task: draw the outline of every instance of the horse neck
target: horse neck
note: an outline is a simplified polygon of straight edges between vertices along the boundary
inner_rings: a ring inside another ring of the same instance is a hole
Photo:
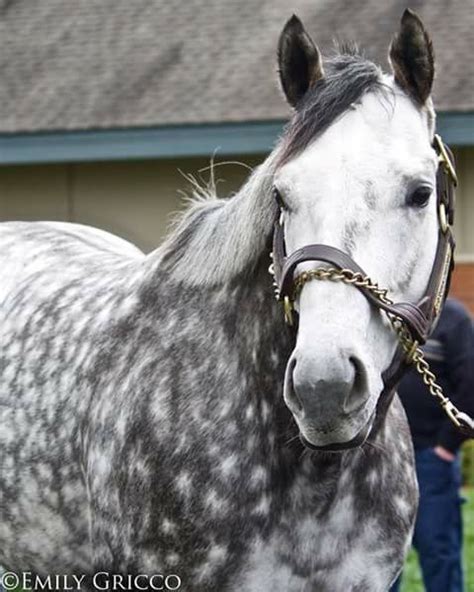
[[[268,272],[271,237],[275,214],[268,181],[271,164],[267,162],[250,180],[240,193],[227,202],[215,201],[194,208],[162,248],[147,258],[150,267],[144,289],[154,310],[166,339],[170,339],[179,358],[179,368],[169,367],[170,380],[175,382],[178,373],[181,390],[177,395],[188,400],[190,411],[199,430],[210,438],[220,440],[222,432],[229,443],[234,436],[236,441],[275,459],[281,454],[288,455],[287,441],[297,435],[296,427],[283,400],[282,390],[285,367],[291,351],[293,337],[284,323],[280,306],[274,299],[271,279]]]

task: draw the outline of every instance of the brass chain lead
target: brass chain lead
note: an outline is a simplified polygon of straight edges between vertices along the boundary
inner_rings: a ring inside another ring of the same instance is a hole
[[[458,409],[444,393],[442,387],[437,383],[436,378],[417,341],[413,339],[408,328],[402,319],[394,314],[385,311],[388,317],[406,357],[407,362],[414,365],[415,369],[421,376],[431,395],[437,399],[445,413],[456,426],[462,430],[473,430],[472,419]],[[367,276],[349,269],[330,268],[319,268],[303,272],[294,279],[294,288],[291,301],[293,303],[306,283],[312,280],[321,280],[338,281],[368,290],[381,302],[391,306],[393,302],[387,295],[387,290],[381,288]]]

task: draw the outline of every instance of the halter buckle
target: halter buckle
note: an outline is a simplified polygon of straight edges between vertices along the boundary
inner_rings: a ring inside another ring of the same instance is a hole
[[[286,323],[290,326],[293,326],[293,306],[291,301],[289,297],[285,296],[283,300],[284,314],[285,319]]]
[[[445,171],[450,177],[453,184],[456,187],[458,183],[457,175],[453,164],[447,152],[444,144],[439,134],[435,134],[434,139],[434,143],[436,150],[437,148],[439,162],[442,164]]]

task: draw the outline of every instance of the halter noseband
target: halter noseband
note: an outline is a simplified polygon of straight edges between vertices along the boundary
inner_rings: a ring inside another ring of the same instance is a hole
[[[361,267],[346,253],[332,246],[321,244],[306,245],[287,256],[284,235],[283,217],[280,212],[274,227],[272,261],[269,271],[273,275],[276,299],[283,302],[287,324],[293,325],[294,303],[304,285],[309,281],[326,279],[348,283],[359,289],[369,302],[386,313],[397,333],[401,344],[389,367],[384,373],[384,388],[378,403],[377,415],[382,418],[393,396],[395,388],[410,364],[414,364],[422,376],[432,395],[436,397],[451,420],[462,432],[474,438],[474,420],[457,409],[443,393],[418,346],[425,343],[439,317],[449,289],[451,275],[454,265],[453,255],[455,244],[451,228],[454,216],[454,190],[457,180],[452,152],[443,142],[439,135],[435,135],[433,146],[439,158],[437,174],[438,243],[432,271],[424,294],[417,303],[404,302],[394,303],[388,298],[386,291],[370,280]],[[319,261],[332,265],[294,275],[298,264],[309,261]]]

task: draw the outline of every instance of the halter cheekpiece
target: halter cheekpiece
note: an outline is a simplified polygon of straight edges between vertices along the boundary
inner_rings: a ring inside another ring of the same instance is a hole
[[[283,217],[281,210],[274,225],[272,260],[269,271],[273,276],[276,299],[283,303],[286,322],[293,327],[295,323],[294,303],[306,283],[315,280],[341,281],[354,286],[375,306],[386,313],[398,337],[400,345],[389,368],[384,373],[384,389],[380,398],[380,412],[388,406],[397,384],[412,363],[421,375],[430,392],[438,401],[448,416],[460,431],[474,438],[474,419],[460,411],[444,394],[429,366],[419,346],[425,343],[439,317],[449,289],[451,275],[454,265],[453,255],[455,244],[451,228],[454,217],[454,191],[457,181],[452,152],[439,135],[435,135],[433,146],[438,156],[437,186],[438,236],[437,250],[432,270],[425,293],[418,302],[392,302],[385,289],[379,287],[348,254],[332,246],[321,244],[306,245],[287,256],[285,246]],[[319,261],[330,265],[295,274],[298,264],[310,261]]]

